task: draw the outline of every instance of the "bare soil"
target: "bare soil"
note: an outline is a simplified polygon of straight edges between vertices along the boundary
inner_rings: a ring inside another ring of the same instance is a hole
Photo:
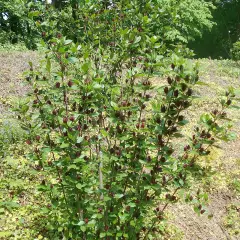
[[[29,70],[29,62],[32,61],[34,66],[36,66],[39,53],[30,51],[25,52],[0,52],[0,114],[7,114],[6,105],[5,107],[6,100],[11,98],[23,96],[27,93],[28,89],[24,83],[24,80],[22,74],[24,71]]]

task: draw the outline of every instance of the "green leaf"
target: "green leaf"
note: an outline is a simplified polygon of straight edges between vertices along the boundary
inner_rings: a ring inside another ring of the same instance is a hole
[[[79,183],[75,186],[77,187],[75,188],[82,189],[83,185]]]
[[[81,226],[80,228],[82,232],[85,232],[86,230],[86,226]]]
[[[28,13],[28,17],[30,18],[37,17],[41,14],[40,13],[39,11],[32,11]]]
[[[115,198],[118,199],[122,198],[124,195],[125,194],[115,194]]]
[[[65,40],[64,43],[64,45],[68,45],[72,43],[72,40]]]
[[[5,207],[10,210],[10,209],[17,208],[20,206],[18,203],[9,201],[10,202],[0,202],[0,206],[1,206]]]
[[[78,62],[79,61],[78,58],[74,57],[70,57],[66,60],[68,60],[68,62],[73,64]]]
[[[107,233],[103,232],[101,233],[100,234],[100,238],[103,238],[107,235],[105,234]]]
[[[228,108],[239,109],[240,109],[240,106],[234,105],[232,105]]]
[[[136,207],[136,204],[133,202],[132,202],[128,204],[130,207]]]
[[[49,57],[47,60],[46,69],[48,72],[49,74],[51,71],[51,62]]]
[[[210,85],[206,83],[201,81],[199,81],[195,84],[199,85],[208,86]]]
[[[111,200],[111,198],[107,196],[104,196],[104,201],[107,202]]]
[[[198,214],[200,214],[200,210],[199,210],[198,206],[194,206],[194,211]]]
[[[118,110],[119,109],[118,104],[112,101],[111,102],[111,106],[115,109],[113,110]]]
[[[212,118],[209,114],[205,113],[201,115],[200,120],[201,122],[206,123],[210,120],[212,120]]]
[[[116,94],[117,95],[121,93],[121,91],[120,87],[114,87],[111,89],[112,93],[112,94]]]
[[[131,226],[135,227],[136,225],[135,221],[133,220],[131,220],[130,223]]]
[[[63,142],[60,146],[60,148],[68,148],[69,147],[69,143],[65,143]]]
[[[189,121],[188,120],[184,120],[178,123],[180,126],[183,126],[189,123]],[[176,135],[177,135],[177,134],[176,133]]]
[[[137,43],[141,41],[141,36],[137,36],[135,39],[134,43]]]
[[[73,169],[78,169],[78,167],[74,164],[70,164],[72,165],[68,166],[68,170]]]
[[[122,232],[118,232],[116,235],[118,237],[120,237],[124,234]]]
[[[183,134],[179,133],[175,133],[173,136],[177,138],[183,138],[185,136]]]
[[[60,47],[58,50],[59,53],[65,53],[66,51],[64,47]]]
[[[78,158],[74,160],[74,163],[85,163],[85,160],[82,158]]]
[[[81,143],[82,142],[84,138],[82,137],[77,137],[77,143]]]
[[[153,37],[152,36],[150,40],[153,44],[154,43],[159,39],[155,36],[154,36]]]
[[[101,89],[102,87],[102,85],[98,83],[94,83],[93,88],[96,89]]]
[[[103,218],[103,214],[97,214],[97,218],[99,219]]]
[[[84,63],[81,68],[84,72],[85,73],[87,73],[89,69],[89,63]]]
[[[100,130],[100,131],[103,137],[105,137],[109,136],[109,133],[103,129]]]
[[[182,187],[184,185],[184,181],[181,179],[180,178],[179,183]]]
[[[77,225],[81,226],[85,224],[85,222],[81,220],[80,222],[79,220],[79,223]]]

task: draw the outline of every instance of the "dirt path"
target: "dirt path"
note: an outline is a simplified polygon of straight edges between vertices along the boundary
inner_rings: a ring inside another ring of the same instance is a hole
[[[8,99],[25,95],[27,91],[27,87],[25,85],[24,87],[24,82],[22,78],[22,72],[23,72],[29,69],[29,64],[27,63],[31,60],[35,66],[36,66],[38,53],[36,52],[27,51],[25,52],[10,52],[6,53],[4,52],[0,52],[0,115],[2,114],[3,115],[7,113],[6,109],[4,105],[5,101]]]

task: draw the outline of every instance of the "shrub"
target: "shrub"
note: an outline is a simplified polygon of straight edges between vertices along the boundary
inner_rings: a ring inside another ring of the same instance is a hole
[[[119,9],[112,8],[102,10],[102,14],[95,12],[86,16],[86,24],[80,43],[75,44],[58,33],[56,37],[48,41],[45,61],[42,69],[33,69],[32,63],[26,79],[32,86],[31,101],[21,106],[19,110],[19,118],[24,127],[30,132],[26,142],[31,150],[28,156],[35,164],[34,168],[43,173],[43,178],[38,189],[49,195],[50,203],[43,209],[49,218],[48,227],[50,238],[64,239],[149,239],[162,234],[158,226],[164,219],[164,213],[168,205],[179,200],[178,192],[182,188],[187,201],[194,203],[195,209],[200,215],[206,212],[201,202],[206,197],[198,192],[196,197],[188,193],[189,179],[196,169],[196,158],[210,154],[210,147],[219,139],[227,139],[225,128],[220,125],[219,120],[227,118],[225,110],[231,104],[234,93],[231,89],[221,101],[221,108],[201,117],[201,125],[196,126],[195,133],[188,139],[181,134],[181,127],[188,123],[184,115],[185,111],[191,104],[194,86],[199,81],[197,65],[192,65],[180,56],[174,54],[161,43],[160,37],[154,35],[146,17],[131,11],[127,14]],[[164,78],[164,86],[156,86],[152,81],[157,75]],[[185,142],[182,151],[178,150],[176,143],[179,136]],[[142,26],[135,26],[140,17]],[[43,37],[46,41],[46,35],[43,31]]]

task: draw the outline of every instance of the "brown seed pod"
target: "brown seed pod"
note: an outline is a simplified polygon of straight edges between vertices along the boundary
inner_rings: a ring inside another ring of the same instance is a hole
[[[55,84],[56,88],[60,88],[60,84],[61,86],[60,82],[58,82]]]
[[[68,82],[68,86],[71,87],[73,86],[73,82],[71,80]]]
[[[231,105],[232,102],[229,98],[228,101],[226,103],[227,105]]]
[[[171,85],[173,81],[169,76],[167,79],[168,84]]]
[[[165,87],[164,90],[165,94],[167,94],[169,90],[168,91],[168,87]]]
[[[68,118],[66,117],[63,118],[63,123],[67,124],[66,123],[68,122]]]

